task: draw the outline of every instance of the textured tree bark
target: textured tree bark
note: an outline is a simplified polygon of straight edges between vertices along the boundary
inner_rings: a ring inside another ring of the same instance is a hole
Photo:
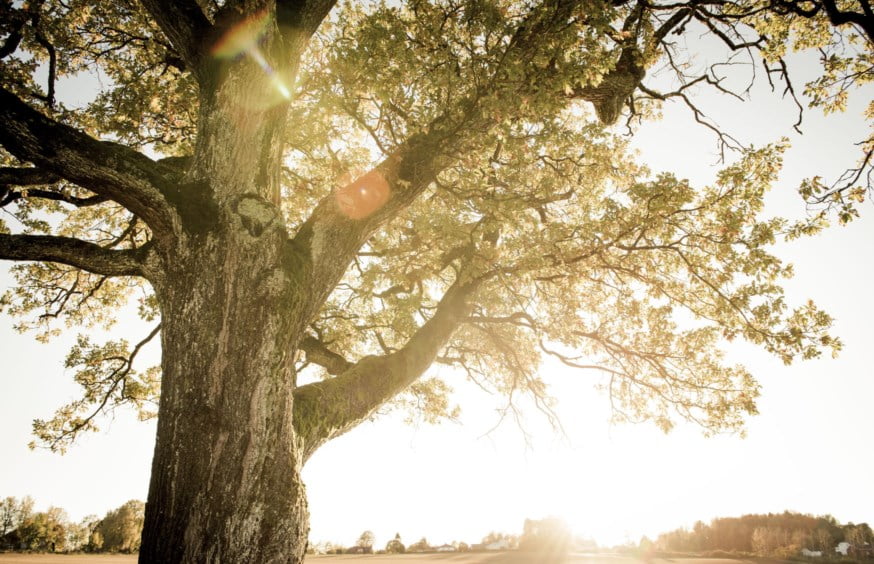
[[[159,421],[140,562],[302,562],[308,534],[308,515],[300,472],[303,460],[297,450],[293,422],[293,354],[298,329],[289,275],[281,266],[285,233],[278,221],[262,223],[271,207],[254,197],[244,199],[225,210],[221,231],[191,237],[185,251],[166,272],[166,283],[157,288],[162,310],[163,375]]]
[[[293,354],[298,329],[289,274],[281,265],[286,233],[272,207],[255,195],[246,195],[219,207],[220,228],[186,238],[187,243],[166,271],[165,284],[156,284],[162,311],[163,379],[157,437],[140,562],[301,562],[308,533],[306,502],[300,476],[302,461],[296,450],[293,423]]]
[[[0,258],[55,261],[109,276],[142,276],[153,284],[162,316],[162,384],[156,443],[139,561],[151,563],[201,562],[240,563],[302,562],[308,538],[308,511],[300,472],[305,459],[319,446],[356,425],[422,374],[468,309],[465,300],[477,283],[457,281],[433,315],[399,352],[334,364],[336,378],[295,389],[294,357],[307,327],[368,237],[421,194],[440,167],[434,160],[451,136],[454,121],[444,116],[427,132],[418,134],[371,172],[386,190],[381,205],[362,213],[345,213],[333,195],[326,197],[291,238],[279,207],[281,165],[289,95],[302,49],[334,1],[276,2],[276,21],[268,21],[255,47],[232,56],[215,56],[214,41],[248,14],[238,9],[223,14],[215,24],[205,21],[195,2],[144,1],[199,82],[197,137],[193,156],[155,161],[125,146],[97,140],[37,112],[8,90],[0,88],[0,144],[19,159],[38,165],[35,170],[3,169],[18,182],[66,179],[94,191],[96,197],[67,201],[80,206],[111,199],[125,207],[151,228],[152,241],[138,249],[111,251],[89,242],[63,237],[0,234]],[[471,116],[476,104],[473,98],[463,105],[462,122]],[[7,190],[3,198],[20,197]]]

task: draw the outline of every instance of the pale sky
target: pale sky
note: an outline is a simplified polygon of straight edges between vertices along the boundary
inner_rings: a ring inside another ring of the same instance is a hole
[[[841,522],[874,522],[874,450],[870,449],[874,420],[874,294],[874,205],[865,203],[862,218],[845,227],[835,226],[817,237],[779,245],[779,255],[795,264],[796,276],[786,284],[790,304],[811,298],[836,318],[834,331],[845,343],[840,356],[786,366],[758,349],[738,344],[730,352],[731,360],[744,363],[761,382],[760,415],[749,420],[746,438],[727,436],[706,439],[691,425],[681,425],[668,436],[649,426],[610,426],[607,399],[592,390],[597,376],[549,364],[541,367],[556,399],[566,435],[555,434],[540,414],[532,412],[525,426],[529,439],[510,421],[491,432],[501,398],[487,396],[450,371],[445,373],[463,409],[461,423],[414,427],[403,424],[401,415],[389,415],[363,425],[319,450],[304,469],[311,513],[311,539],[352,545],[363,530],[373,530],[379,548],[398,532],[407,545],[425,535],[433,545],[454,540],[477,542],[491,530],[520,533],[525,517],[564,516],[577,532],[609,545],[717,517],[788,510],[817,514],[831,513]],[[88,514],[102,514],[131,498],[146,499],[155,424],[138,422],[131,413],[121,412],[98,433],[85,437],[64,456],[27,449],[32,418],[46,418],[79,392],[62,364],[75,330],[44,346],[11,330],[13,319],[0,316],[0,454],[0,497],[33,495],[39,509],[60,505],[76,520]],[[780,181],[769,200],[769,213],[799,218],[804,210],[795,190],[801,178],[817,174],[832,179],[857,157],[853,143],[866,135],[860,107],[867,97],[859,95],[848,113],[824,120],[816,111],[807,111],[803,136],[789,133],[793,119],[789,102],[722,103],[713,110],[738,138],[760,144],[785,133],[793,141]],[[713,134],[692,124],[687,111],[671,105],[663,122],[645,127],[635,142],[654,170],[670,170],[700,185],[713,179],[715,158]],[[118,329],[136,341],[136,322],[122,318]],[[0,290],[10,285],[6,264],[0,263]]]

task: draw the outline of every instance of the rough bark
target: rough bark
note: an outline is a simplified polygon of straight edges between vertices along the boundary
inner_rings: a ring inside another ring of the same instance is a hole
[[[201,206],[210,210],[196,222],[188,220],[173,246],[163,251],[164,275],[154,280],[162,315],[162,387],[157,436],[140,557],[140,562],[302,562],[309,528],[304,488],[300,476],[303,459],[293,425],[294,355],[310,318],[301,281],[302,253],[289,239],[279,207],[279,176],[288,100],[276,81],[276,76],[290,90],[303,42],[290,49],[280,27],[270,27],[260,47],[277,74],[270,76],[250,57],[213,61],[209,76],[201,81],[197,142],[183,182],[200,188]],[[220,14],[217,25],[230,26],[233,14]],[[292,39],[300,40],[300,28]]]
[[[140,558],[140,562],[301,562],[307,543],[308,519],[292,420],[293,356],[302,328],[287,235],[275,198],[278,194],[278,171],[286,104],[274,99],[264,76],[252,61],[235,61],[213,91],[202,86],[198,143],[185,180],[207,194],[209,211],[198,224],[189,221],[173,246],[164,252],[164,275],[154,282],[162,314],[162,390],[157,435]]]
[[[284,265],[285,232],[278,218],[258,224],[266,207],[260,200],[246,199],[223,208],[221,228],[189,238],[166,273],[166,282],[156,284],[162,311],[163,370],[160,412],[140,562],[301,562],[308,532],[306,502],[300,476],[302,460],[297,450],[292,420],[293,366],[297,318],[292,279]]]

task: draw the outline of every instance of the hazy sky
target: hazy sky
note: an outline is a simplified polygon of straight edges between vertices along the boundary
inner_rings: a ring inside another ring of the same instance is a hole
[[[523,432],[510,421],[491,432],[501,398],[486,396],[452,372],[445,372],[463,409],[461,422],[419,427],[404,425],[402,415],[385,415],[328,444],[313,456],[304,471],[312,517],[312,539],[352,544],[364,529],[374,530],[379,547],[399,532],[406,544],[425,536],[434,544],[456,540],[477,542],[491,530],[519,533],[525,517],[562,516],[579,532],[610,544],[720,516],[789,510],[833,514],[839,521],[874,522],[874,453],[870,446],[874,422],[874,294],[874,206],[867,202],[861,219],[846,227],[835,227],[814,238],[779,245],[779,255],[796,264],[796,277],[786,284],[790,304],[812,298],[836,318],[834,331],[846,345],[839,358],[810,361],[788,367],[758,349],[742,345],[731,348],[731,359],[746,364],[762,383],[761,414],[749,421],[747,439],[730,436],[704,439],[696,428],[683,424],[668,436],[648,426],[610,426],[607,400],[592,390],[598,376],[548,364],[543,367],[563,420],[565,435],[554,432],[537,412],[531,414]],[[155,422],[140,423],[129,413],[120,413],[98,433],[86,437],[64,456],[27,449],[32,418],[47,416],[79,392],[62,363],[75,331],[44,346],[11,330],[13,319],[0,316],[0,496],[34,496],[39,510],[54,504],[66,508],[73,519],[105,512],[132,498],[146,499]],[[793,133],[782,177],[769,200],[768,212],[798,218],[805,212],[795,190],[801,178],[817,174],[832,179],[857,157],[852,144],[866,135],[858,103],[846,114],[825,120],[813,110],[806,113],[803,137]],[[713,134],[693,125],[687,111],[671,105],[663,122],[646,127],[635,142],[654,170],[672,170],[700,185],[712,179],[716,169]],[[788,103],[773,99],[744,105],[728,103],[713,107],[719,121],[744,140],[762,144],[790,131],[793,120]],[[0,264],[0,290],[11,284],[5,264]],[[135,328],[136,323],[123,319],[119,330]]]

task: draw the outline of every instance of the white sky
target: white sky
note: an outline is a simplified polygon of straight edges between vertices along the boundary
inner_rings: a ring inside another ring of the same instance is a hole
[[[703,438],[695,427],[681,426],[667,436],[647,426],[610,427],[607,401],[592,390],[593,375],[545,365],[567,436],[557,436],[537,413],[531,415],[526,428],[531,436],[528,443],[511,422],[484,436],[494,425],[500,398],[486,396],[449,372],[446,376],[459,392],[463,424],[415,427],[403,425],[401,416],[387,416],[361,426],[319,450],[303,471],[309,494],[313,540],[352,544],[365,528],[374,531],[380,548],[398,531],[406,544],[425,536],[434,544],[456,540],[476,543],[491,530],[520,533],[525,517],[564,516],[578,532],[604,543],[622,542],[719,516],[792,510],[817,514],[830,513],[843,522],[874,521],[874,451],[869,447],[874,421],[874,344],[871,325],[874,314],[874,206],[867,202],[861,219],[845,227],[834,227],[817,237],[779,246],[779,255],[796,264],[796,277],[786,284],[791,304],[811,297],[836,318],[835,331],[846,345],[839,358],[810,361],[788,367],[759,350],[741,344],[730,351],[732,359],[746,364],[762,383],[761,415],[749,420],[747,437]],[[121,413],[99,433],[87,436],[65,456],[27,449],[32,418],[49,417],[57,407],[76,396],[77,388],[62,361],[74,337],[73,331],[44,346],[11,330],[13,320],[0,317],[0,430],[0,496],[34,496],[40,510],[54,504],[65,508],[73,519],[106,512],[131,498],[146,499],[155,423],[139,423],[131,413]],[[865,135],[859,94],[850,112],[825,120],[813,110],[805,115],[804,137],[794,134],[781,179],[769,201],[769,212],[799,218],[804,211],[795,191],[800,179],[817,173],[832,179],[857,157],[852,143]],[[713,178],[714,138],[679,107],[669,107],[664,121],[646,128],[635,142],[654,169],[675,171],[700,185]],[[787,102],[714,105],[719,120],[742,140],[763,143],[789,131],[794,118]],[[4,265],[0,265],[0,290],[11,282]],[[122,320],[121,330],[136,322]]]

